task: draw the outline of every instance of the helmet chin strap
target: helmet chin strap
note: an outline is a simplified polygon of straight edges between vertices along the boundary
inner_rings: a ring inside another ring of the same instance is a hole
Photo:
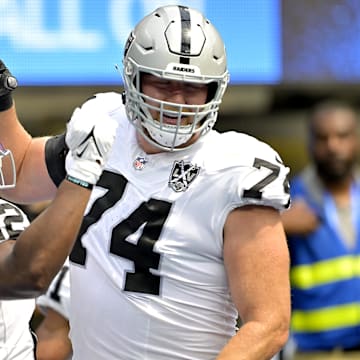
[[[150,123],[143,124],[143,125],[149,134],[150,137],[157,143],[168,148],[172,148],[177,147],[186,143],[192,137],[193,133],[185,134],[181,134],[175,131],[173,132],[164,132],[166,131],[159,132],[155,126]],[[176,126],[172,125],[167,125],[167,127],[172,127],[176,130]]]

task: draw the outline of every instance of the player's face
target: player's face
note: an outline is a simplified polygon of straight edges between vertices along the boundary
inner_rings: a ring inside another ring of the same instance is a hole
[[[321,176],[328,181],[338,181],[351,174],[353,166],[356,160],[358,150],[358,146],[356,126],[356,121],[354,115],[349,111],[344,109],[340,109],[335,111],[330,111],[319,113],[313,121],[312,126],[313,133],[311,139],[311,151],[315,162]]]
[[[144,94],[161,101],[178,104],[193,105],[202,105],[206,103],[208,92],[208,86],[204,84],[199,84],[180,81],[168,80],[149,74],[142,74],[142,91]],[[176,117],[172,117],[164,115],[163,118],[163,123],[176,125],[178,121]],[[192,123],[192,116],[182,116],[181,121],[181,125],[187,125]],[[159,120],[160,115],[159,111],[150,108],[150,112],[154,120]],[[176,111],[177,108],[172,108],[170,104],[165,106],[165,110],[171,110]],[[151,100],[146,100],[147,103],[151,104]]]

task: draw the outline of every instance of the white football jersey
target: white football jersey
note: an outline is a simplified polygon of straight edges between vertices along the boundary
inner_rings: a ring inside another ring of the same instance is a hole
[[[100,94],[82,106],[81,111],[87,118],[102,108],[119,122],[117,138],[107,167],[92,193],[78,239],[70,257],[71,286],[70,333],[74,351],[74,359],[119,360],[207,360],[214,359],[236,331],[237,312],[230,295],[223,259],[223,227],[229,212],[238,207],[250,204],[265,205],[281,210],[289,204],[287,176],[289,169],[283,165],[279,156],[270,146],[248,135],[231,132],[221,134],[213,130],[188,149],[178,152],[167,152],[151,155],[145,154],[137,144],[134,127],[128,122],[118,93]]]
[[[38,297],[36,302],[40,310],[45,316],[48,308],[52,309],[61,315],[66,319],[69,319],[70,292],[69,263],[67,259],[62,268],[55,277],[52,281],[46,293]]]
[[[34,360],[34,339],[29,325],[35,306],[35,299],[28,299],[24,300],[0,300],[0,359],[5,360]],[[29,220],[23,211],[16,206],[0,198],[0,242],[12,239],[16,239],[19,235],[29,224]]]

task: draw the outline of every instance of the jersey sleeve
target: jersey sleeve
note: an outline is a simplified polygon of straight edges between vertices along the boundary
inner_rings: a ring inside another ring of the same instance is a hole
[[[58,313],[68,320],[69,316],[70,290],[69,266],[66,263],[55,277],[51,283],[46,293],[38,297],[36,301],[40,311],[44,314],[46,314],[48,308],[50,308]]]
[[[226,189],[227,195],[225,200],[228,206],[232,209],[248,205],[256,205],[273,207],[278,210],[283,210],[289,207],[290,203],[290,191],[288,177],[290,170],[283,162],[280,156],[270,145],[255,138],[244,134],[228,133],[222,141],[223,146],[226,150],[221,156],[221,165],[224,169],[220,181],[226,181],[224,188]]]
[[[20,208],[13,204],[0,198],[0,242],[7,240],[16,240],[19,235],[29,226],[29,220],[27,216]]]
[[[284,210],[290,206],[290,188],[288,178],[289,168],[284,165],[279,155],[269,147],[268,151],[265,153],[261,153],[254,157],[252,163],[244,177],[238,190],[244,204],[248,204],[261,205],[273,207],[279,210]]]
[[[59,186],[62,181],[66,177],[65,163],[65,159],[68,152],[68,148],[65,142],[65,133],[55,136],[47,140],[45,147],[45,159],[47,168],[49,175],[56,186]]]

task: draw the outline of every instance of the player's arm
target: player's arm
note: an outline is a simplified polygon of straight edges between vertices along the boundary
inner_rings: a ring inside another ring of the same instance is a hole
[[[36,329],[36,333],[38,340],[36,350],[37,360],[65,360],[70,359],[72,352],[72,346],[69,337],[69,323],[67,319],[51,308],[47,308],[46,315],[40,324]]]
[[[4,299],[30,297],[36,297],[45,291],[65,260],[71,249],[82,220],[83,214],[91,192],[90,190],[65,180],[60,186],[53,202],[32,222],[30,226],[23,231],[15,242],[10,242],[14,245],[10,247],[9,242],[5,242],[0,245],[0,298]]]
[[[68,123],[66,142],[70,150],[66,162],[67,177],[61,184],[53,201],[20,235],[13,246],[7,242],[3,243],[0,253],[0,298],[5,299],[31,297],[36,297],[45,291],[63,264],[72,247],[79,229],[82,219],[91,191],[92,186],[95,185],[101,174],[114,140],[117,124],[113,119],[106,117],[102,118],[96,117],[91,118],[75,117]]]
[[[54,198],[56,188],[48,174],[45,159],[45,145],[47,138],[33,138],[22,125],[18,119],[14,101],[12,97],[12,92],[17,86],[16,80],[11,74],[2,61],[0,59],[0,143],[6,148],[10,149],[13,154],[16,166],[17,174],[17,185],[15,189],[7,190],[3,190],[4,197],[15,202],[25,202],[45,200]],[[5,162],[2,169],[6,176],[10,174],[10,169]]]
[[[242,321],[242,325],[237,333],[227,344],[217,358],[217,360],[250,360],[269,359],[277,353],[287,341],[290,317],[289,254],[279,212],[272,208],[260,206],[247,206],[233,211],[229,214],[224,230],[224,260],[227,271],[231,294]]]
[[[72,352],[72,346],[68,335],[69,331],[69,325],[70,287],[70,279],[68,263],[66,262],[60,271],[53,280],[46,293],[37,298],[37,306],[36,311],[38,322],[34,321],[33,324],[37,337],[36,355],[38,360],[67,360],[71,358]]]

